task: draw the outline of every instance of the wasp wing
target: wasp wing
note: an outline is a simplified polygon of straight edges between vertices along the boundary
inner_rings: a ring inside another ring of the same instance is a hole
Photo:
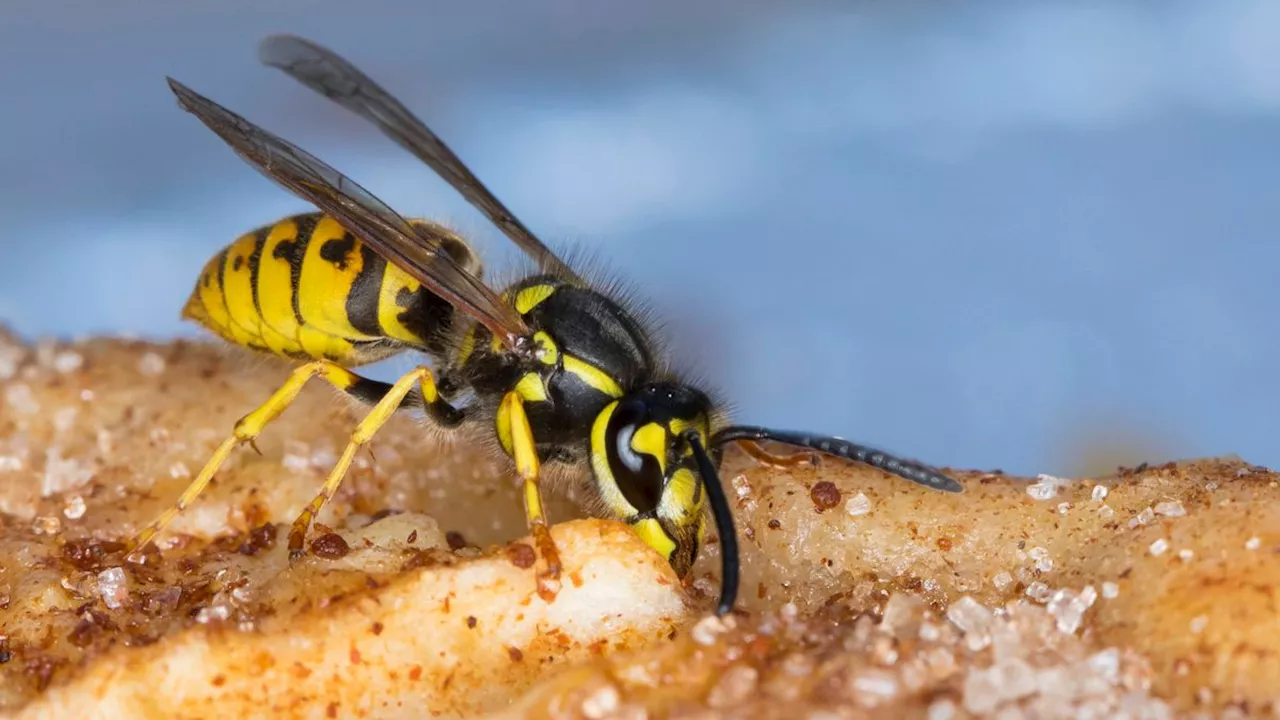
[[[512,349],[524,347],[529,331],[515,310],[477,277],[459,266],[441,247],[441,238],[433,236],[427,227],[412,225],[371,193],[327,164],[298,147],[274,135],[169,77],[168,82],[183,109],[193,114],[218,135],[250,165],[328,214],[370,247],[457,308],[473,316]]]
[[[264,64],[278,68],[303,84],[375,124],[385,134],[428,165],[485,215],[518,246],[537,261],[542,268],[568,278],[577,278],[576,274],[510,212],[440,138],[393,96],[351,63],[335,53],[311,41],[293,35],[275,35],[267,38],[259,45],[259,57]]]

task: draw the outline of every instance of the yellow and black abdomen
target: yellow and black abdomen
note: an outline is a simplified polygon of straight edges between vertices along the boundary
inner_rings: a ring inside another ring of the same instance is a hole
[[[239,345],[295,359],[327,359],[349,367],[371,362],[411,347],[440,356],[454,321],[454,308],[347,232],[336,220],[317,212],[290,217],[242,236],[207,263],[183,311],[183,316],[201,323],[222,338]],[[480,262],[465,242],[444,230],[448,240],[446,250],[466,269],[480,273]]]

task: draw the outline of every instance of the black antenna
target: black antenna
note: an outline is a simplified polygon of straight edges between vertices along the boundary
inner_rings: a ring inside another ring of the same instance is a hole
[[[738,591],[739,581],[740,560],[733,515],[722,486],[715,466],[699,441],[695,431],[687,431],[683,437],[689,442],[710,502],[710,505],[720,539],[722,559],[722,581],[721,594],[716,615],[723,616],[732,612]]]
[[[932,489],[946,492],[959,493],[964,490],[960,482],[936,469],[919,462],[898,457],[878,449],[855,443],[836,437],[789,431],[782,431],[752,426],[732,426],[719,431],[711,438],[711,446],[719,454],[724,444],[740,440],[770,440],[817,451],[826,454],[856,461],[888,472],[896,476]]]

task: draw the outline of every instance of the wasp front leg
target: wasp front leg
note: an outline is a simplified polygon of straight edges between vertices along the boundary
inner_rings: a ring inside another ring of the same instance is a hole
[[[521,395],[513,390],[504,397],[501,414],[509,429],[510,447],[517,471],[523,483],[523,497],[527,521],[539,556],[544,565],[538,575],[538,595],[548,602],[553,601],[559,589],[562,566],[557,548],[551,535],[542,499],[539,480],[540,466],[536,451],[535,441]]]

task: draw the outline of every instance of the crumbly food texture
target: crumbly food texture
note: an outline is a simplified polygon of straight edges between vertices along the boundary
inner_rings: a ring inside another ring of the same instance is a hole
[[[1270,716],[1280,702],[1280,496],[1277,474],[1232,458],[1163,464],[1090,479],[1014,478],[995,473],[961,472],[964,495],[932,494],[869,469],[834,460],[803,468],[764,468],[732,450],[721,473],[737,513],[745,571],[739,614],[726,619],[707,618],[717,591],[718,544],[713,538],[684,586],[656,554],[615,521],[584,520],[571,498],[554,501],[555,534],[568,567],[561,595],[549,605],[536,596],[519,495],[504,467],[466,443],[443,441],[410,417],[395,418],[361,457],[311,534],[311,556],[291,567],[282,543],[288,524],[318,487],[363,410],[317,382],[261,436],[255,451],[244,447],[161,541],[163,552],[128,559],[119,543],[176,497],[238,417],[262,401],[287,374],[288,366],[212,345],[104,339],[27,344],[0,334],[0,712],[17,717],[476,717],[781,717],[821,711],[833,717],[1171,717],[1204,714]]]

